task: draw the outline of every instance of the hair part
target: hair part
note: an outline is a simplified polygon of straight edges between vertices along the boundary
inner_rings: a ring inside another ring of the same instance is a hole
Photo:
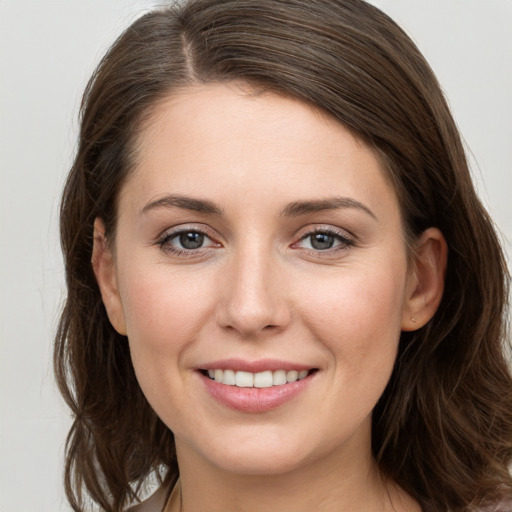
[[[406,237],[411,244],[427,227],[439,227],[448,242],[449,256],[444,296],[438,312],[426,326],[416,332],[402,333],[397,361],[390,381],[373,414],[372,450],[382,472],[413,496],[426,512],[463,511],[512,490],[508,468],[512,458],[512,383],[505,356],[508,277],[505,261],[493,224],[474,191],[460,136],[433,72],[409,37],[382,12],[361,0],[197,0],[162,8],[141,17],[119,37],[99,65],[85,91],[81,108],[81,128],[77,154],[66,184],[61,205],[61,241],[65,259],[68,294],[56,337],[54,362],[59,387],[75,418],[66,446],[66,492],[74,510],[83,510],[84,493],[107,511],[119,512],[129,502],[137,499],[146,476],[156,471],[167,484],[179,476],[173,435],[150,408],[136,380],[126,339],[113,329],[106,314],[91,265],[94,218],[103,218],[107,239],[114,240],[119,192],[136,165],[138,134],[159,103],[181,89],[200,83],[243,82],[258,91],[275,92],[312,105],[348,128],[375,151],[392,180],[401,207]]]

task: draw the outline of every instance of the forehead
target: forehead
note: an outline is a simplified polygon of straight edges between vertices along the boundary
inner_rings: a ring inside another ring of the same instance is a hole
[[[397,202],[387,176],[373,150],[337,121],[312,106],[288,97],[271,93],[257,93],[247,86],[233,83],[192,86],[178,91],[156,105],[141,127],[137,146],[135,171],[129,181],[133,193],[148,200],[160,193],[206,194],[229,199],[262,193],[268,199],[271,191],[277,200],[286,201],[337,194],[356,196],[358,200],[375,202],[384,195]]]

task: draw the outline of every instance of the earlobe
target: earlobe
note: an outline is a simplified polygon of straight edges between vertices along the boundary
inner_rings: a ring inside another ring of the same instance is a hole
[[[126,326],[122,304],[117,284],[117,280],[115,262],[114,256],[105,236],[105,227],[102,219],[96,218],[94,224],[92,263],[93,268],[107,314],[112,325],[119,334],[126,335]]]
[[[414,331],[425,325],[434,315],[441,301],[443,295],[447,260],[447,246],[445,238],[438,228],[428,228],[420,237],[415,247],[413,267],[408,278],[402,321],[402,331]]]

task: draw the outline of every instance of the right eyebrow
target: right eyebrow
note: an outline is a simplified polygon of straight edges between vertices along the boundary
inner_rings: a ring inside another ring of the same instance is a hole
[[[145,214],[155,209],[164,208],[179,208],[190,211],[213,215],[223,216],[222,209],[214,203],[208,200],[199,199],[180,195],[170,194],[150,202],[143,207],[140,214]]]
[[[375,220],[379,220],[373,211],[368,207],[362,203],[350,197],[331,197],[323,199],[316,200],[296,201],[291,203],[286,206],[281,213],[282,216],[294,217],[304,215],[321,211],[342,209],[345,208],[354,208],[363,212]]]

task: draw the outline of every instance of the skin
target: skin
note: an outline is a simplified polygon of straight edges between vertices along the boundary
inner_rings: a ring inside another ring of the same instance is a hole
[[[415,502],[392,483],[381,478],[371,454],[371,413],[392,372],[401,330],[418,329],[432,317],[441,299],[447,248],[440,231],[429,228],[417,242],[413,264],[408,263],[400,210],[395,192],[372,150],[327,116],[295,100],[271,94],[257,94],[240,84],[209,85],[188,87],[159,104],[141,131],[136,169],[121,190],[116,240],[106,241],[102,219],[96,219],[93,264],[110,320],[119,333],[127,334],[136,375],[151,406],[175,435],[185,511],[206,510],[257,511],[421,510]],[[206,390],[198,367],[225,358],[284,360],[318,369],[300,394],[279,407],[262,413],[239,412],[215,401]],[[292,212],[291,204],[347,197],[340,207]],[[206,234],[202,247],[187,250],[180,245],[179,230]],[[175,195],[213,203],[219,211],[196,211],[175,202]],[[310,233],[327,233],[334,247],[318,250]]]

